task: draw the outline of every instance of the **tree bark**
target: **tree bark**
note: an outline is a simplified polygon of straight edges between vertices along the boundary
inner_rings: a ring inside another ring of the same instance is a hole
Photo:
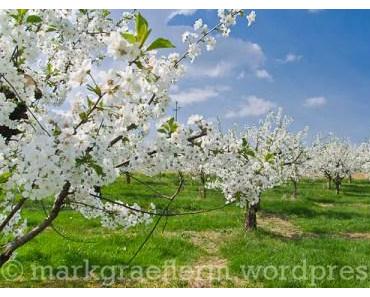
[[[332,189],[332,178],[330,177],[326,178],[328,179],[328,183],[327,187],[329,190]]]
[[[206,191],[206,185],[205,187],[206,182],[206,178],[204,173],[202,172],[201,171],[200,178],[201,184],[199,188],[200,197],[204,199],[205,199],[207,194]]]
[[[0,232],[3,231],[3,230],[10,221],[14,216],[22,207],[24,203],[26,200],[26,198],[22,198],[15,206],[4,220],[0,225]]]
[[[292,180],[293,186],[294,187],[293,194],[293,198],[296,199],[297,197],[298,191],[297,186],[297,182],[296,180]]]
[[[125,174],[126,178],[126,182],[127,184],[131,184],[131,178],[130,173],[126,172]]]
[[[336,194],[339,195],[340,191],[340,184],[341,184],[340,180],[336,180],[335,183],[336,190]]]
[[[10,258],[14,252],[16,250],[33,239],[45,230],[49,226],[51,225],[53,221],[57,218],[70,189],[71,184],[67,181],[64,185],[62,190],[54,202],[54,204],[47,218],[44,219],[40,224],[35,227],[30,231],[24,235],[14,240],[5,246],[4,250],[0,256],[0,267],[2,267]]]
[[[258,210],[258,205],[256,204],[252,204],[254,205],[249,205],[249,206],[246,212],[245,225],[245,230],[248,231],[252,231],[256,230],[257,226],[257,219],[256,214]]]

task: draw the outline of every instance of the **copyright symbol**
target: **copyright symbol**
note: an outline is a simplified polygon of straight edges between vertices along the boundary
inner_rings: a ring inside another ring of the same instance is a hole
[[[16,260],[11,260],[13,261],[8,262],[0,271],[1,276],[7,281],[10,281],[15,280],[23,275],[23,266],[20,262]]]

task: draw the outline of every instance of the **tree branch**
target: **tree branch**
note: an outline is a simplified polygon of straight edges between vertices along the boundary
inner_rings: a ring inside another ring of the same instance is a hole
[[[4,231],[3,230],[10,221],[19,210],[20,210],[27,199],[26,198],[22,198],[15,206],[8,215],[2,223],[1,222],[0,228],[0,232]]]
[[[14,252],[16,250],[37,236],[52,224],[52,223],[57,217],[62,207],[65,200],[69,193],[69,190],[71,186],[70,182],[66,181],[63,188],[57,197],[51,210],[47,218],[38,225],[31,230],[31,231],[7,244],[4,250],[0,256],[0,267],[8,261]]]

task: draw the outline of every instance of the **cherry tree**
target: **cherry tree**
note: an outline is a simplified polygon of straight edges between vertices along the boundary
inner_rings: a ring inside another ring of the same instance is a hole
[[[299,152],[292,154],[292,138],[294,143],[298,143],[304,133],[303,132],[295,136],[287,130],[292,120],[286,116],[280,111],[270,113],[257,125],[247,128],[240,132],[235,130],[231,130],[224,134],[219,133],[218,136],[208,139],[208,135],[202,140],[209,151],[209,159],[206,166],[208,174],[215,177],[215,180],[209,183],[209,187],[219,189],[223,192],[228,203],[236,202],[242,207],[246,207],[245,230],[254,230],[257,226],[257,219],[256,214],[260,207],[261,195],[263,192],[281,183],[287,179],[287,175],[286,166],[291,166],[298,163],[301,155]]]
[[[283,162],[285,164],[283,173],[285,179],[292,182],[293,186],[293,198],[296,198],[298,194],[298,183],[303,177],[307,177],[309,170],[310,163],[309,161],[311,157],[309,148],[305,145],[304,140],[307,135],[308,128],[305,129],[296,133],[290,133],[286,139],[287,143],[286,148],[287,151],[285,155],[287,159]]]
[[[347,140],[341,139],[331,134],[326,137],[318,137],[313,147],[312,152],[313,155],[312,160],[312,165],[317,174],[324,176],[328,181],[328,187],[331,188],[331,183],[334,182],[337,195],[340,193],[340,189],[343,179],[350,175],[359,167],[357,150],[352,147],[351,143]]]
[[[176,83],[185,71],[183,61],[188,60],[192,62],[204,51],[212,50],[217,42],[212,33],[219,33],[226,37],[230,34],[230,28],[242,14],[243,10],[219,10],[219,23],[209,29],[200,19],[196,22],[193,32],[185,32],[182,38],[187,48],[183,54],[173,53],[165,55],[163,50],[175,47],[170,41],[152,32],[146,19],[138,12],[124,13],[119,20],[112,19],[108,10],[18,10],[0,11],[0,173],[2,177],[4,196],[0,203],[0,227],[2,251],[0,257],[0,266],[11,258],[16,250],[43,232],[58,216],[62,208],[68,206],[88,218],[99,218],[105,228],[128,227],[151,220],[151,215],[156,213],[154,209],[145,209],[136,204],[132,205],[107,199],[101,194],[101,188],[112,182],[123,172],[135,171],[138,161],[154,155],[159,151],[148,151],[145,144],[152,124],[161,120],[166,114],[169,101],[169,88]],[[39,224],[30,227],[22,216],[22,207],[37,200],[42,202],[54,196],[53,204],[45,217]],[[253,11],[247,17],[249,26],[256,18]],[[192,144],[200,135],[191,135],[186,141]],[[162,162],[157,162],[153,170],[159,170]],[[179,193],[180,185],[171,200]]]
[[[360,144],[357,148],[358,171],[367,174],[368,178],[370,175],[370,142],[368,141]]]

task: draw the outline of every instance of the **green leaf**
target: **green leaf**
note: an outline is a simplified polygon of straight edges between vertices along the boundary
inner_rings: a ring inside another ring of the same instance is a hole
[[[248,157],[255,157],[255,152],[250,146],[246,138],[242,138],[242,150],[241,148],[240,152],[244,157],[248,159]]]
[[[54,25],[50,25],[46,31],[47,32],[52,32],[57,30],[57,27]]]
[[[177,124],[172,116],[168,121],[163,124],[157,131],[161,133],[167,134],[168,138],[169,137],[175,132],[176,132],[179,126],[178,123]]]
[[[87,89],[92,92],[99,96],[99,97],[103,95],[102,94],[100,87],[96,85],[96,86],[87,85]]]
[[[166,129],[162,128],[159,128],[157,131],[161,133],[166,134],[167,133]]]
[[[28,11],[28,9],[17,9],[18,15],[23,18],[24,18],[24,17]]]
[[[136,34],[137,38],[136,38],[140,45],[140,47],[144,44],[151,31],[149,28],[149,26],[147,20],[139,13],[137,14],[136,15]]]
[[[104,172],[102,167],[99,165],[97,163],[90,154],[89,155],[88,153],[83,156],[79,158],[76,159],[76,165],[79,166],[83,165],[83,164],[91,168],[95,171],[97,175],[102,176],[104,176]]]
[[[51,63],[48,63],[46,69],[46,73],[49,77],[50,76],[53,74],[53,68]]]
[[[42,22],[42,18],[40,16],[34,15],[29,15],[26,20],[27,24],[28,23],[34,24]]]
[[[87,98],[87,102],[89,110],[94,104],[94,103],[88,96]]]
[[[274,154],[272,153],[267,153],[265,156],[265,161],[271,163],[272,162],[274,158]]]
[[[139,47],[141,48],[144,44],[150,34],[152,30],[150,28],[142,38],[141,38]]]
[[[6,183],[9,179],[11,176],[11,174],[9,173],[5,173],[1,175],[0,176],[0,184]]]
[[[11,17],[15,19],[18,25],[21,25],[23,23],[24,19],[25,16],[28,10],[29,9],[17,9],[17,14],[10,14]]]
[[[104,174],[103,168],[101,166],[94,162],[95,163],[91,163],[90,166],[93,170],[94,168],[94,170],[98,176],[103,176]]]
[[[125,32],[122,32],[121,35],[122,37],[132,44],[136,43],[136,41],[137,41],[135,36],[133,34]]]
[[[88,116],[86,112],[82,112],[78,114],[80,115],[79,116],[82,122],[83,121],[84,122],[88,120]]]
[[[103,9],[102,15],[104,16],[102,17],[106,17],[110,15],[110,11],[107,9]]]
[[[175,46],[167,39],[161,38],[157,38],[156,40],[151,43],[147,49],[147,51],[150,51],[155,49],[168,48],[175,48]]]
[[[53,136],[57,136],[61,135],[62,131],[61,130],[58,126],[55,126],[53,130]]]

